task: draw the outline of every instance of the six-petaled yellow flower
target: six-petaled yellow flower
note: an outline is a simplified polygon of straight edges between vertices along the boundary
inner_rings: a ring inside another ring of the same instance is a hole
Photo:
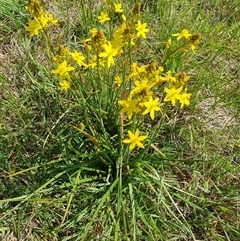
[[[60,79],[64,78],[68,78],[66,79],[70,78],[69,72],[74,70],[75,68],[71,66],[68,66],[67,62],[65,59],[63,62],[59,64],[57,68],[54,70],[52,70],[53,75],[54,74],[57,74],[58,75]]]
[[[101,12],[101,15],[99,16],[98,17],[99,22],[102,23],[106,21],[109,21],[110,19],[107,13]]]
[[[40,30],[42,30],[42,26],[39,21],[35,18],[32,20],[28,20],[28,26],[26,28],[27,31],[30,32],[30,36],[37,35],[38,35]]]
[[[154,119],[155,115],[155,111],[159,111],[161,110],[159,106],[159,98],[155,98],[157,99],[153,100],[152,96],[148,99],[150,100],[143,103],[146,108],[146,110],[141,114],[145,115],[149,113],[150,113],[150,116],[152,120]]]
[[[59,82],[60,87],[62,91],[67,92],[70,87],[70,82],[65,80],[63,80]]]
[[[190,104],[190,100],[189,102],[191,95],[190,93],[182,93],[182,94],[178,96],[178,99],[181,104],[180,108],[181,110],[184,106],[184,105],[188,106]]]
[[[143,36],[141,37],[146,38],[146,34],[144,34],[150,31],[150,30],[146,28],[147,23],[143,23],[143,25],[139,19],[137,25],[136,23],[137,37],[139,36]]]
[[[116,12],[122,13],[123,11],[121,3],[114,3],[115,11]]]
[[[114,78],[115,82],[113,83],[117,84],[118,87],[120,87],[123,81],[122,77],[118,76],[117,76]]]
[[[130,151],[134,149],[135,146],[137,146],[141,148],[144,148],[144,146],[141,142],[147,138],[147,136],[139,136],[140,132],[138,128],[134,133],[129,130],[128,133],[129,139],[125,139],[124,138],[123,143],[130,144],[129,149]]]
[[[83,62],[85,59],[85,58],[82,53],[81,53],[77,51],[73,51],[75,52],[71,52],[70,54],[73,60],[75,60],[78,64],[80,66],[85,66],[87,65]]]
[[[140,80],[141,81],[135,80],[134,82],[135,86],[130,93],[132,95],[138,94],[142,96],[150,96],[152,94],[150,89],[156,84],[154,83],[149,83],[148,79],[145,77]]]
[[[46,13],[44,17],[46,18],[48,26],[50,24],[56,25],[58,21],[58,19],[54,19],[52,14],[48,13]]]
[[[128,118],[129,120],[131,119],[134,112],[136,113],[140,112],[140,110],[138,106],[137,106],[139,102],[139,101],[135,99],[133,100],[129,99],[127,100],[121,100],[120,99],[119,104],[124,107],[119,111],[122,113],[128,112],[127,113]]]
[[[102,57],[107,58],[108,64],[108,68],[110,68],[110,66],[115,64],[113,57],[116,56],[117,52],[117,50],[113,48],[112,47],[111,43],[109,41],[108,44],[104,44],[103,46],[105,51],[99,54],[99,57]]]
[[[176,100],[179,100],[180,96],[180,92],[181,92],[183,87],[182,86],[177,89],[174,87],[173,87],[169,89],[165,87],[164,90],[167,94],[167,95],[164,99],[165,102],[170,101],[171,101],[173,107],[174,105],[175,107]]]
[[[183,29],[181,32],[181,33],[172,34],[172,36],[176,36],[178,41],[179,40],[182,38],[189,39],[192,35],[192,33],[191,35],[187,29]]]

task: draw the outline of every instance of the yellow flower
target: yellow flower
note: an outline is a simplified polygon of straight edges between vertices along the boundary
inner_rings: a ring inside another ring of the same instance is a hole
[[[65,78],[70,78],[69,73],[70,71],[74,70],[74,67],[70,66],[67,66],[67,62],[65,59],[63,62],[58,65],[57,69],[53,70],[52,71],[53,75],[54,74],[60,75],[59,76],[60,79]]]
[[[85,58],[82,53],[81,53],[77,51],[73,51],[75,52],[71,52],[70,54],[72,58],[72,59],[76,61],[80,67],[82,66],[86,66],[86,64],[82,61],[86,59]]]
[[[109,21],[110,19],[107,13],[101,12],[101,15],[99,16],[98,17],[99,22],[102,23],[106,21]]]
[[[144,34],[150,31],[150,30],[146,28],[147,23],[143,23],[143,25],[139,19],[137,25],[136,23],[137,37],[139,36],[143,36],[141,37],[146,38],[146,34]]]
[[[127,112],[127,115],[129,120],[131,119],[134,112],[138,113],[139,111],[140,113],[140,109],[136,106],[139,102],[139,101],[135,99],[133,100],[131,100],[130,98],[127,100],[121,100],[117,103],[120,103],[118,104],[124,107],[119,111],[122,113]]]
[[[44,15],[42,15],[37,18],[37,19],[41,25],[43,27],[41,28],[46,28],[48,26],[48,22],[49,20],[46,14]]]
[[[131,70],[132,68],[132,71],[128,76],[127,78],[129,79],[133,77],[138,77],[140,73],[144,72],[145,71],[145,67],[143,66],[139,67],[137,64],[137,63],[134,62],[132,65]]]
[[[40,30],[42,30],[42,26],[38,20],[37,19],[37,18],[32,19],[34,20],[29,20],[28,22],[28,26],[26,28],[27,31],[30,32],[30,36],[37,35],[38,35]]]
[[[96,28],[92,28],[89,32],[90,32],[92,38],[97,34],[98,30]],[[90,38],[90,40],[91,40],[91,39]]]
[[[176,99],[179,100],[180,96],[180,92],[181,92],[183,87],[182,86],[177,89],[174,87],[173,87],[169,89],[165,87],[164,90],[167,94],[167,95],[164,99],[165,102],[170,101],[171,101],[173,107],[174,105],[175,107]]]
[[[50,13],[46,13],[45,16],[46,21],[47,19],[47,24],[52,24],[56,25],[58,21],[58,19],[54,19],[52,14]]]
[[[143,97],[150,96],[152,95],[152,93],[150,89],[156,84],[154,83],[150,83],[149,84],[148,79],[146,76],[144,77],[139,81],[138,80],[134,80],[135,87],[131,90],[130,95],[132,95],[132,96],[136,94],[137,94]]]
[[[191,35],[187,29],[183,29],[181,32],[181,33],[172,34],[172,36],[177,36],[177,40],[180,40],[182,38],[189,39],[192,35],[192,33]]]
[[[122,77],[118,76],[117,76],[113,79],[115,80],[115,84],[119,85],[117,86],[120,87],[123,81]]]
[[[70,82],[65,80],[61,81],[60,80],[59,84],[62,91],[67,92],[70,87]]]
[[[115,4],[114,2],[115,12],[117,12],[122,13],[123,11],[121,3],[120,3]]]
[[[187,107],[190,103],[189,98],[190,100],[191,94],[189,93],[184,93],[178,96],[179,103],[180,101],[181,105],[180,109],[181,109],[185,106],[183,105],[187,105]]]
[[[113,36],[111,43],[113,48],[117,49],[120,54],[122,52],[122,48],[124,45],[124,44],[129,42],[129,38],[131,41],[130,27],[124,22],[123,24],[114,31]]]
[[[105,51],[99,54],[99,57],[103,57],[108,58],[108,68],[110,68],[110,66],[115,64],[114,61],[113,57],[116,56],[117,52],[117,50],[113,48],[112,47],[111,43],[109,41],[108,44],[104,44],[103,47]]]
[[[168,70],[163,78],[164,79],[169,82],[171,83],[176,82],[176,78],[174,75],[173,77],[170,69],[169,72]]]
[[[157,99],[153,100],[152,95],[149,99],[149,101],[145,102],[143,102],[144,106],[147,108],[142,114],[142,115],[146,115],[146,114],[150,113],[150,116],[153,121],[155,115],[155,111],[159,111],[161,110],[159,106],[159,98],[155,98]]]
[[[138,128],[135,133],[134,133],[130,131],[128,131],[128,133],[129,139],[124,139],[123,142],[124,143],[130,144],[129,151],[133,150],[136,145],[141,148],[144,148],[144,146],[141,142],[147,138],[147,136],[139,136],[140,133]]]

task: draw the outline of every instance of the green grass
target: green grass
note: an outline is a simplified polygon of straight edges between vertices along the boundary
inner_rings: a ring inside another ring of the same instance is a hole
[[[0,0],[0,181],[0,238],[4,240],[93,240],[240,240],[239,200],[240,146],[239,110],[240,80],[239,68],[240,44],[240,34],[239,21],[240,5],[237,0],[193,1],[145,1],[141,13],[142,22],[147,22],[151,31],[138,47],[142,49],[137,62],[144,64],[154,61],[161,62],[166,42],[171,35],[186,28],[192,33],[201,33],[201,43],[196,50],[196,54],[189,53],[184,60],[166,63],[171,70],[185,71],[191,75],[188,88],[192,94],[190,106],[182,110],[170,109],[153,141],[154,148],[137,150],[128,154],[119,155],[117,134],[119,130],[118,118],[119,114],[111,103],[105,108],[111,115],[104,116],[97,109],[99,105],[97,97],[93,95],[89,96],[89,81],[85,86],[77,85],[84,98],[80,98],[80,91],[65,94],[60,91],[57,79],[51,73],[53,67],[45,50],[44,37],[39,36],[31,38],[25,29],[29,16],[25,9],[27,1]],[[59,28],[52,29],[53,38],[72,49],[82,48],[81,40],[88,36],[88,31],[93,27],[105,27],[97,22],[97,17],[102,7],[97,1],[56,1],[46,2],[45,7],[59,19]],[[84,120],[87,131],[102,142],[100,152],[94,144],[71,126],[76,126]],[[152,130],[160,121],[160,115],[142,129],[151,134]],[[125,12],[130,14],[135,1],[122,1]],[[120,20],[116,16],[115,25]],[[105,166],[103,159],[110,165]]]

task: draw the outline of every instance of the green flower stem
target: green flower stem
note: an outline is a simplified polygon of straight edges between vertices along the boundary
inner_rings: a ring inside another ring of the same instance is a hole
[[[99,56],[99,52],[98,49],[96,54],[97,56],[97,78],[98,76],[97,80],[97,84],[98,90],[100,93],[101,94],[102,93],[102,87],[101,78],[100,71],[100,67],[99,60],[100,62]],[[100,94],[100,97],[102,96]]]
[[[114,240],[118,241],[119,240],[118,235],[119,237],[120,227],[120,215],[122,211],[122,213],[123,223],[125,235],[126,238],[127,236],[127,228],[126,221],[124,204],[122,196],[122,179],[123,155],[123,145],[122,141],[124,138],[123,119],[123,115],[124,114],[120,113],[119,122],[120,120],[120,127],[119,131],[120,135],[120,156],[118,160],[120,160],[115,164],[119,166],[117,166],[117,177],[115,177],[119,179],[118,187],[117,210],[117,221],[115,227],[115,229]]]

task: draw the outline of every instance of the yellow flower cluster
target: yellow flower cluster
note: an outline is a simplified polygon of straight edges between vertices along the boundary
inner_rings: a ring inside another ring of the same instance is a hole
[[[74,63],[79,67],[86,66],[85,61],[84,63],[85,58],[82,52],[78,51],[75,50],[71,52],[68,48],[63,46],[64,45],[60,45],[57,49],[56,54],[53,58],[53,62],[54,61],[56,65],[56,69],[52,70],[52,73],[58,76],[59,80],[60,89],[66,92],[68,91],[71,85],[71,81],[70,72],[71,72],[77,68],[73,67]]]
[[[170,101],[174,107],[177,101],[179,101],[182,109],[184,105],[190,105],[189,101],[191,94],[187,92],[187,88],[183,89],[184,86],[190,78],[186,73],[179,73],[172,77],[171,71],[164,73],[164,69],[162,66],[158,66],[153,62],[146,65],[138,66],[136,62],[132,64],[131,72],[128,77],[133,83],[133,87],[125,100],[120,100],[119,103],[122,107],[121,112],[126,113],[129,119],[131,119],[134,113],[142,115],[150,114],[151,119],[155,119],[155,111],[161,111],[160,98],[154,98],[154,96],[160,96],[164,102]],[[164,91],[166,96],[163,98],[164,93],[162,94],[158,93],[159,86],[164,84],[165,86]]]
[[[168,40],[166,46],[166,54],[165,58],[159,66],[155,61],[140,66],[137,62],[133,62],[129,56],[134,48],[137,54],[139,41],[142,38],[146,39],[146,34],[151,30],[147,28],[147,23],[142,23],[140,19],[141,3],[136,3],[128,19],[124,13],[124,10],[121,4],[106,0],[104,1],[108,6],[108,12],[102,12],[97,18],[100,24],[111,20],[111,10],[120,17],[120,23],[117,28],[111,27],[111,34],[108,39],[103,30],[94,28],[90,30],[88,38],[81,40],[84,48],[80,51],[76,50],[71,51],[66,47],[62,45],[58,46],[54,52],[53,60],[55,67],[51,72],[58,77],[61,90],[66,92],[71,88],[73,71],[79,69],[87,79],[90,71],[92,76],[96,76],[96,82],[100,80],[100,76],[111,76],[115,81],[116,86],[110,86],[105,83],[96,85],[101,88],[106,85],[107,88],[118,89],[118,104],[121,108],[120,112],[127,115],[128,119],[131,120],[133,116],[141,117],[149,114],[152,120],[155,118],[156,112],[162,112],[162,107],[165,102],[169,102],[174,106],[180,102],[180,108],[190,104],[190,100],[191,94],[187,92],[186,84],[190,78],[186,73],[182,72],[174,74],[163,67],[168,57],[182,47],[189,46],[194,51],[199,42],[200,35],[196,34],[190,34],[185,28],[181,33],[173,34],[179,40],[185,40],[184,44],[180,45],[177,49],[171,51],[172,45],[172,39]],[[32,15],[34,19],[29,21],[26,30],[30,32],[30,36],[37,35],[51,24],[56,24],[57,22],[50,13],[45,13],[37,0],[31,0],[26,9]],[[131,150],[136,146],[144,149],[144,145],[140,142],[148,138],[145,136],[140,136],[140,131],[134,127],[136,133],[128,131],[129,138],[122,141],[130,145],[129,149]],[[123,71],[120,66],[125,66]],[[94,81],[91,80],[94,88]]]
[[[84,47],[84,53],[77,51],[71,52],[66,48],[62,46],[58,47],[57,52],[53,59],[57,66],[51,73],[58,75],[60,82],[60,86],[63,91],[68,91],[71,84],[71,80],[69,72],[75,69],[72,65],[69,65],[69,55],[70,57],[70,61],[75,60],[80,67],[82,66],[86,69],[88,68],[100,70],[100,68],[105,69],[105,68],[110,69],[110,67],[115,65],[116,60],[123,52],[124,47],[131,45],[132,46],[135,44],[133,39],[140,37],[146,38],[146,33],[150,31],[146,27],[146,23],[142,24],[140,20],[135,25],[133,18],[128,22],[126,16],[123,14],[121,15],[122,23],[117,29],[115,29],[110,40],[107,39],[103,30],[94,28],[90,30],[90,38],[82,40]],[[100,23],[110,20],[110,19],[107,13],[101,12],[101,15],[97,17]],[[122,6],[119,2],[118,4],[114,3],[114,11],[117,13],[122,13],[123,11]],[[130,16],[132,17],[137,14]]]
[[[53,18],[53,15],[47,12],[45,12],[39,2],[35,0],[30,0],[29,3],[29,4],[26,8],[27,12],[31,14],[34,19],[28,21],[28,25],[26,28],[27,31],[30,32],[30,36],[37,35],[39,34],[39,31],[41,31],[45,29],[51,24],[55,24],[59,21],[58,20]]]

